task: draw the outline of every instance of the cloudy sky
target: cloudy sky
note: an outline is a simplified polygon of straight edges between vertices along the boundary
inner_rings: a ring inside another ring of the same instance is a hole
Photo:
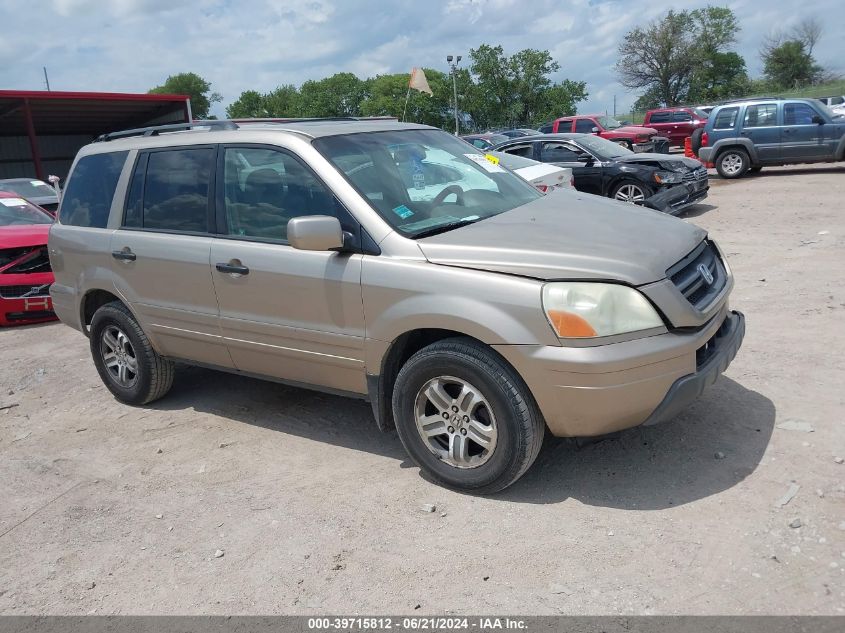
[[[501,44],[508,54],[524,48],[548,49],[562,67],[556,79],[568,78],[586,81],[590,98],[578,108],[581,112],[611,110],[615,94],[618,112],[625,112],[636,97],[617,84],[613,70],[617,45],[626,31],[661,14],[670,4],[641,0],[203,0],[0,0],[0,89],[43,89],[42,66],[47,66],[52,90],[144,92],[176,72],[193,71],[208,79],[225,100],[212,111],[222,116],[224,106],[248,88],[266,92],[281,84],[302,82],[346,70],[362,77],[410,70],[414,65],[446,69],[445,54],[465,54],[480,43]],[[774,28],[787,28],[804,17],[819,16],[826,28],[815,55],[823,65],[845,72],[845,15],[838,0],[735,0],[726,3],[736,12],[742,27],[737,49],[746,59],[752,76],[762,72],[757,51],[764,35]],[[708,2],[675,0],[674,8],[705,6]]]

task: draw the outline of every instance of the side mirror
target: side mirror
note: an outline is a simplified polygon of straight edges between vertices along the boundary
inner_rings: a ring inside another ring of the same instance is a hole
[[[342,229],[339,221],[336,217],[328,216],[304,216],[290,219],[287,226],[287,235],[290,245],[299,250],[320,251],[328,251],[343,248],[344,242]]]
[[[591,131],[595,134],[598,134],[600,131],[598,127],[592,127]]]
[[[594,161],[592,156],[588,154],[581,154],[583,155],[579,155],[577,161],[583,163],[588,164],[592,164]]]
[[[825,122],[823,118],[820,115],[816,114],[817,115],[813,115],[812,120],[813,123],[818,124],[824,124]]]

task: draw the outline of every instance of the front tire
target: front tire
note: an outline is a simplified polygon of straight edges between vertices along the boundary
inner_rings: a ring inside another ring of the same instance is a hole
[[[748,170],[750,166],[750,158],[745,150],[738,148],[730,148],[720,153],[716,161],[716,167],[717,171],[722,178],[729,179],[735,179],[744,175]]]
[[[90,347],[95,366],[104,384],[119,401],[132,405],[143,405],[163,397],[171,389],[174,373],[174,363],[160,356],[153,348],[148,338],[130,311],[121,302],[111,302],[100,307],[92,317],[90,333]]]
[[[492,350],[470,339],[454,338],[436,342],[413,355],[400,370],[394,387],[392,405],[398,434],[411,459],[435,482],[449,488],[480,494],[492,494],[509,486],[524,474],[537,457],[544,435],[544,421],[528,388],[518,374]]]
[[[631,180],[623,180],[615,185],[612,189],[609,197],[621,202],[641,205],[645,200],[653,195],[651,188],[641,183]]]

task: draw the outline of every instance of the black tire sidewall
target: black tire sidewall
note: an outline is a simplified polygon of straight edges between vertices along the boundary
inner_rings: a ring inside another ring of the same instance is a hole
[[[690,139],[691,149],[693,153],[697,156],[699,151],[701,147],[701,139],[705,129],[699,127],[692,132]]]
[[[448,487],[468,491],[502,489],[518,477],[514,473],[523,459],[520,453],[526,449],[527,441],[521,435],[523,426],[517,418],[524,416],[511,405],[509,392],[512,388],[521,391],[520,387],[494,365],[484,369],[464,355],[447,351],[425,354],[423,350],[408,361],[398,376],[394,391],[394,416],[399,437],[412,460],[439,483]],[[467,381],[479,390],[490,405],[497,424],[497,445],[490,459],[480,466],[468,469],[460,469],[446,464],[430,451],[417,430],[414,417],[415,402],[418,392],[427,381],[438,376],[453,376]]]
[[[92,357],[96,368],[104,384],[118,400],[127,404],[136,405],[144,404],[151,389],[152,374],[150,360],[145,352],[149,347],[149,342],[135,319],[127,312],[112,305],[106,305],[97,310],[92,319],[90,333],[90,345]],[[138,366],[137,380],[132,387],[124,387],[115,382],[105,365],[100,351],[102,332],[108,325],[115,325],[125,333],[131,342]]]
[[[736,179],[741,177],[746,174],[750,166],[750,160],[749,156],[745,150],[732,148],[722,151],[717,157],[715,165],[717,171],[722,178],[729,179]],[[743,162],[743,166],[737,174],[726,174],[722,168],[722,162],[725,156],[731,154],[735,154],[741,158]]]

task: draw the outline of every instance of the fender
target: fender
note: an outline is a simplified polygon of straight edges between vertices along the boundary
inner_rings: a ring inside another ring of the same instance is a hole
[[[752,164],[759,163],[757,151],[751,139],[740,137],[733,137],[731,138],[724,138],[717,141],[713,146],[713,151],[711,156],[711,160],[716,161],[720,152],[730,147],[742,147],[748,154]]]

